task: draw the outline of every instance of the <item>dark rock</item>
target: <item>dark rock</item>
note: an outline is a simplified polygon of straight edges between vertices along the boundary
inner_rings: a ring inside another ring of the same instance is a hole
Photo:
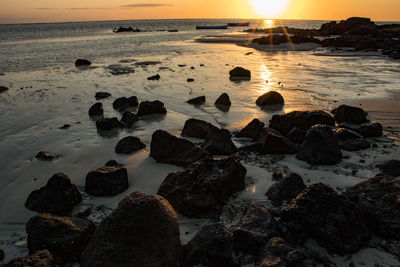
[[[226,93],[222,93],[215,102],[214,104],[218,107],[219,106],[231,106],[231,102],[228,94]]]
[[[123,167],[124,165],[114,160],[109,160],[105,165],[105,166],[112,167]]]
[[[52,176],[48,181],[46,185],[37,190],[32,191],[28,197],[25,203],[25,207],[31,210],[41,213],[47,212],[53,214],[60,215],[64,215],[69,214],[74,207],[76,205],[82,201],[82,197],[79,191],[76,186],[72,184],[68,176],[62,173],[57,173]]]
[[[97,120],[96,123],[97,130],[104,130],[106,131],[111,130],[115,128],[123,128],[123,124],[115,117],[111,118],[104,118],[100,120]]]
[[[111,95],[110,93],[106,92],[97,92],[95,95],[96,100],[99,100],[110,97]]]
[[[109,69],[110,74],[115,75],[125,75],[133,73],[135,73],[135,70],[131,67],[118,64],[114,64],[107,66],[106,69]]]
[[[366,216],[366,222],[373,232],[385,238],[394,239],[400,239],[400,208],[399,204],[400,194],[400,181],[393,177],[386,175],[380,174],[375,177],[362,182],[346,190],[345,195],[358,206],[362,209]]]
[[[245,185],[244,181],[246,170],[240,163],[238,159],[234,157],[229,157],[222,159],[216,159],[206,158],[190,165],[185,170],[170,173],[165,179],[158,190],[158,194],[166,198],[178,212],[186,216],[199,218],[206,217],[217,217],[221,213],[222,209],[231,195],[244,189]]]
[[[159,74],[157,74],[153,76],[147,78],[147,80],[159,80],[161,78]]]
[[[112,166],[106,166],[101,168],[94,171],[91,171],[87,174],[85,184],[85,192],[91,195],[96,196],[113,196],[118,194],[126,190],[129,186],[127,170],[124,168]]]
[[[182,131],[182,136],[192,137],[201,138],[205,139],[209,132],[213,129],[219,129],[210,123],[204,121],[191,118],[186,121],[184,127]]]
[[[47,250],[40,250],[31,255],[24,257],[17,258],[12,260],[6,265],[4,266],[9,267],[52,267],[59,266],[51,253]]]
[[[371,145],[370,145],[368,141],[364,139],[361,135],[351,130],[343,128],[337,128],[333,130],[335,135],[336,135],[338,142],[340,148],[346,151],[356,151],[358,150],[370,148]]]
[[[190,99],[186,102],[193,105],[201,105],[205,103],[206,99],[206,97],[204,96],[200,96],[192,99]]]
[[[396,177],[400,176],[400,161],[398,160],[390,160],[380,164],[377,164],[376,167],[380,169],[383,173],[391,176]]]
[[[241,67],[236,67],[229,72],[230,78],[230,80],[250,80],[251,76],[251,72],[248,70]]]
[[[163,130],[158,130],[153,133],[152,138],[150,152],[150,156],[154,158],[158,162],[174,164],[181,166],[185,166],[210,155],[207,151],[187,140],[176,137]]]
[[[269,35],[258,38],[253,39],[252,42],[260,45],[278,45],[289,42],[289,38],[284,34],[269,34]]]
[[[103,114],[104,112],[102,103],[98,102],[91,106],[88,112],[89,116],[103,116]]]
[[[70,128],[72,126],[68,124],[64,124],[63,126],[59,127],[59,129],[64,129],[62,130]]]
[[[329,114],[325,112],[320,110],[314,111],[295,111],[282,115],[273,115],[269,123],[269,127],[278,131],[284,135],[288,134],[290,130],[296,127],[302,130],[307,131],[313,126],[317,124],[321,124],[333,126],[335,125],[335,121]]]
[[[0,93],[2,93],[8,90],[9,90],[9,88],[5,86],[0,86]]]
[[[343,157],[342,153],[338,144],[337,139],[330,126],[322,125],[314,125],[308,132],[305,139],[298,152],[296,156],[297,159],[305,161],[312,165],[320,164],[323,165],[333,165],[339,162]]]
[[[58,157],[57,156],[49,154],[48,152],[40,151],[35,157],[35,158],[46,161],[51,161]]]
[[[234,154],[237,150],[236,146],[233,144],[229,130],[223,129],[211,128],[206,137],[204,143],[200,146],[202,146],[202,148],[215,155],[229,155]]]
[[[290,173],[280,181],[272,185],[268,190],[266,194],[273,204],[279,206],[286,200],[289,204],[292,199],[297,197],[306,187],[301,176],[295,173]]]
[[[131,26],[127,27],[120,27],[122,26],[119,27],[114,29],[113,31],[114,33],[129,32],[141,32],[141,30],[137,28],[133,29]]]
[[[288,232],[292,234],[296,240],[303,241],[309,238],[316,240],[321,246],[326,248],[332,253],[336,253],[342,256],[348,254],[357,252],[362,245],[369,240],[369,233],[365,226],[363,217],[361,211],[345,197],[337,193],[330,187],[321,183],[317,183],[308,187],[301,193],[288,205],[281,211],[281,222]]]
[[[296,153],[298,148],[296,144],[293,143],[288,139],[275,130],[267,128],[265,128],[261,131],[259,141],[257,142],[261,143],[261,149],[260,153],[265,154],[292,154]]]
[[[131,108],[135,108],[138,107],[139,103],[139,102],[136,96],[133,96],[128,98],[124,97],[118,98],[113,102],[113,108],[118,111],[124,111]]]
[[[185,247],[185,254],[182,266],[239,266],[233,259],[234,250],[233,239],[233,234],[221,224],[213,224],[204,226]]]
[[[137,113],[137,117],[138,115],[139,117],[153,114],[166,114],[167,112],[166,108],[165,108],[163,103],[161,101],[155,100],[157,101],[145,101],[140,103],[139,109]]]
[[[5,256],[5,254],[3,250],[1,248],[0,251],[0,262],[4,260]]]
[[[256,140],[259,138],[260,134],[260,133],[264,127],[264,123],[259,120],[256,118],[255,118],[244,128],[238,133],[237,132],[236,137],[246,137],[250,138],[255,141]]]
[[[320,32],[324,35],[341,35],[347,32],[348,31],[352,30],[361,26],[367,26],[376,27],[375,23],[374,23],[368,18],[354,17],[352,17],[342,21],[340,23],[336,23],[336,21],[333,21],[322,25],[320,29]]]
[[[270,91],[260,96],[256,101],[256,105],[260,106],[269,105],[282,105],[284,104],[284,100],[281,94],[275,91]]]
[[[194,82],[194,79],[193,78],[189,78],[188,77],[187,82]]]
[[[26,224],[26,229],[28,236],[28,240],[27,240],[29,252],[30,254],[43,249],[47,249],[53,254],[57,256],[65,263],[79,261],[81,253],[90,240],[95,228],[94,224],[90,221],[85,219],[54,216],[47,213],[46,213],[33,216]]]
[[[275,236],[279,236],[279,228],[277,223],[273,217],[268,211],[268,210],[261,205],[256,203],[249,204],[245,213],[241,220],[233,232],[234,236],[235,247],[239,250],[252,255],[258,255],[262,250],[266,244],[268,240]]]
[[[134,192],[120,202],[118,207],[100,223],[92,237],[91,241],[85,249],[82,255],[81,265],[90,267],[97,266],[176,266],[181,254],[181,246],[179,234],[179,228],[177,215],[171,205],[162,197],[155,195],[146,195],[140,192]]]
[[[382,125],[379,123],[366,123],[359,125],[348,123],[343,123],[339,125],[339,127],[348,129],[358,133],[364,137],[365,138],[374,137],[378,137],[382,136],[383,132]]]
[[[77,59],[75,62],[75,66],[78,67],[86,67],[91,65],[91,62],[89,60],[83,59]]]
[[[129,111],[125,111],[122,116],[121,121],[123,123],[124,127],[128,128],[132,127],[132,126],[135,122],[139,121],[139,118],[133,113]]]
[[[146,146],[139,138],[132,136],[127,136],[119,141],[116,146],[115,148],[115,152],[119,154],[130,154],[140,149],[142,149],[146,147]]]
[[[294,127],[284,136],[293,142],[294,143],[300,145],[302,144],[305,138],[307,133],[306,131],[301,129],[297,127]]]
[[[346,122],[356,124],[360,124],[368,122],[368,121],[365,115],[365,111],[363,109],[356,107],[346,105],[342,105],[332,111],[333,112],[335,121],[339,123]]]

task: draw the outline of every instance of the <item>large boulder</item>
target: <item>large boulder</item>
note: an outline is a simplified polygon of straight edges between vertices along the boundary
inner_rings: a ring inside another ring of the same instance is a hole
[[[364,139],[361,135],[351,130],[343,128],[335,128],[337,129],[333,129],[333,131],[337,138],[338,142],[340,148],[346,151],[355,151],[368,148],[371,146],[368,141]]]
[[[380,169],[383,173],[394,177],[400,176],[400,160],[394,160],[394,159],[376,165],[376,167]]]
[[[200,161],[195,162],[182,171],[178,171],[170,173],[161,184],[158,190],[158,194],[166,198],[178,212],[185,216],[198,218],[207,217],[217,217],[221,212],[223,207],[226,203],[231,195],[244,189],[246,185],[244,181],[246,170],[240,163],[238,159],[234,157],[230,157],[222,159],[216,159],[206,158]]]
[[[332,111],[333,115],[334,113],[334,118],[336,122],[341,123],[346,122],[356,124],[360,124],[368,122],[364,110],[360,108],[346,105],[340,105],[340,106]]]
[[[138,150],[142,149],[146,147],[145,143],[144,143],[137,137],[132,136],[128,136],[118,141],[115,148],[115,152],[119,154],[130,154]]]
[[[129,186],[127,170],[124,168],[113,166],[106,166],[90,172],[86,175],[85,187],[85,192],[91,195],[96,196],[113,196],[118,194],[127,189]]]
[[[192,119],[189,119],[185,122],[184,127],[182,131],[182,136],[191,137],[201,138],[205,139],[209,132],[213,129],[219,129],[213,125],[212,124],[205,121],[191,118]]]
[[[379,137],[382,136],[383,132],[382,125],[379,123],[364,123],[359,125],[350,123],[343,123],[339,124],[339,127],[348,129],[358,133],[364,137],[365,138],[375,137]]]
[[[98,102],[91,106],[88,112],[89,116],[103,116],[104,112],[102,103]]]
[[[229,72],[230,78],[230,80],[250,80],[251,76],[251,71],[243,68],[241,67],[236,67]]]
[[[202,143],[202,148],[215,155],[229,155],[234,154],[237,150],[236,146],[233,144],[229,130],[213,128],[208,133],[203,144]]]
[[[335,122],[331,115],[323,111],[319,110],[313,111],[295,111],[282,115],[273,115],[271,120],[269,122],[269,127],[278,131],[284,135],[288,134],[294,126],[302,130],[307,131],[313,126],[317,124],[321,124],[333,126],[335,125]]]
[[[224,225],[215,223],[216,224],[207,225],[201,228],[201,229],[195,236],[185,247],[184,259],[182,265],[183,266],[240,266],[233,259],[234,252],[233,235]]]
[[[238,133],[237,132],[236,137],[245,137],[250,138],[255,141],[256,140],[259,138],[261,132],[264,127],[264,123],[259,120],[256,118],[255,118],[244,128]]]
[[[282,105],[284,104],[284,100],[281,94],[275,91],[267,91],[269,92],[265,93],[259,97],[258,97],[256,101],[256,105],[260,106],[269,105]]]
[[[128,128],[132,127],[132,125],[138,121],[139,121],[139,118],[133,113],[129,111],[125,111],[122,116],[121,121],[121,122],[124,126],[124,127]]]
[[[158,162],[174,164],[181,166],[185,166],[210,155],[207,151],[189,141],[172,135],[165,131],[161,130],[158,130],[153,133],[151,143],[150,152],[150,156],[154,158]]]
[[[91,62],[89,60],[83,59],[77,59],[75,62],[75,66],[78,67],[87,67],[91,65]]]
[[[346,190],[345,195],[352,201],[361,208],[366,215],[367,219],[365,221],[372,230],[375,233],[383,237],[391,239],[400,239],[400,207],[399,203],[400,195],[400,181],[393,177],[386,175],[380,174],[375,177],[362,182]]]
[[[172,206],[163,197],[156,195],[146,195],[140,192],[135,192],[122,200],[114,211],[102,221],[96,229],[90,242],[82,253],[81,261],[81,265],[89,267],[100,266],[176,266],[181,254],[181,245],[179,235],[179,231],[178,218]]]
[[[281,223],[294,238],[295,240],[304,241],[309,238],[316,240],[321,246],[327,248],[331,253],[336,253],[342,256],[348,254],[357,252],[362,245],[370,238],[369,233],[364,223],[365,221],[360,210],[344,196],[337,193],[330,187],[321,183],[317,183],[308,187],[301,193],[288,205],[281,211]]]
[[[124,111],[130,108],[134,108],[138,107],[139,103],[139,102],[136,96],[133,96],[128,98],[126,97],[121,97],[116,99],[113,103],[113,108],[118,111]]]
[[[308,131],[307,135],[296,156],[297,159],[305,161],[312,165],[333,165],[337,163],[342,159],[343,155],[341,151],[335,135],[330,127],[325,125],[315,125]]]
[[[96,126],[97,130],[104,131],[108,131],[117,128],[123,128],[123,124],[115,117],[111,118],[104,118],[96,121]]]
[[[37,190],[32,191],[28,197],[25,203],[25,207],[31,210],[41,213],[49,213],[59,215],[66,215],[70,213],[74,207],[82,201],[82,197],[81,194],[75,185],[71,183],[71,181],[68,176],[62,173],[57,173],[52,176],[48,181],[46,185]]]
[[[290,203],[292,199],[296,198],[306,187],[301,176],[295,173],[290,173],[285,177],[281,180],[271,186],[266,193],[266,194],[273,204],[279,206],[285,201]]]
[[[4,266],[9,267],[52,267],[59,266],[58,262],[57,261],[51,253],[47,250],[40,250],[31,255],[24,257],[17,258],[12,260],[7,264]]]
[[[65,263],[79,261],[81,253],[88,243],[94,231],[95,227],[93,223],[87,219],[64,217],[55,216],[46,213],[34,216],[26,223],[26,229],[28,236],[27,242],[30,254],[40,250],[46,249],[61,259]]]
[[[140,116],[145,116],[155,114],[166,114],[167,112],[166,108],[165,108],[163,103],[161,101],[155,100],[157,101],[145,101],[140,103],[139,109],[137,113],[137,116],[142,117]]]

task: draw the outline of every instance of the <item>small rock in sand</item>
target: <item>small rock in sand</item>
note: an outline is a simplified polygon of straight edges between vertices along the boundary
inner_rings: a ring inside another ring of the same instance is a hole
[[[146,147],[146,146],[139,138],[132,136],[128,136],[118,141],[118,142],[115,148],[115,152],[119,154],[130,154],[140,149],[142,149]]]
[[[59,127],[59,129],[63,129],[63,130],[67,129],[71,127],[71,125],[67,124],[62,125],[64,126]]]
[[[96,126],[98,130],[102,130],[107,131],[117,128],[123,128],[123,124],[115,117],[111,118],[105,118],[96,121]]]
[[[139,102],[136,96],[133,96],[128,98],[124,97],[118,98],[113,102],[113,108],[118,111],[125,111],[125,110],[130,108],[134,108],[138,107],[139,103]]]
[[[393,159],[376,165],[376,167],[380,169],[383,173],[391,176],[396,177],[400,176],[400,160],[395,160]]]
[[[236,67],[229,72],[230,78],[230,80],[250,80],[251,76],[251,72],[248,70],[241,67]]]
[[[89,116],[103,116],[104,112],[102,103],[98,102],[91,106],[88,112]]]
[[[231,104],[231,102],[228,94],[226,93],[222,93],[224,94],[221,94],[215,102],[214,104],[218,107],[219,106],[230,106]]]
[[[123,123],[124,127],[128,128],[132,127],[132,126],[135,122],[139,121],[139,118],[133,113],[129,111],[125,111],[122,116],[121,121]]]
[[[201,138],[205,139],[211,129],[219,129],[213,125],[212,124],[202,120],[199,120],[191,118],[186,121],[184,127],[182,131],[182,136],[192,137]]]
[[[96,100],[99,100],[110,97],[111,95],[110,93],[106,92],[97,92],[95,95]]]
[[[75,62],[75,66],[78,67],[86,67],[91,65],[91,62],[89,60],[83,59],[77,59]]]
[[[9,90],[9,88],[5,86],[0,86],[0,93],[2,93],[8,90]]]
[[[141,102],[137,113],[137,116],[142,117],[140,116],[145,116],[155,114],[165,114],[168,112],[167,111],[162,102],[158,100],[154,101],[147,101]]]
[[[256,101],[256,105],[260,106],[269,105],[282,105],[284,104],[284,100],[281,94],[275,91],[270,91],[260,96]]]
[[[58,157],[57,156],[49,154],[48,152],[40,151],[35,157],[35,158],[46,161],[51,161]]]
[[[205,103],[206,99],[206,97],[204,96],[198,96],[200,97],[193,98],[188,100],[187,103],[194,105],[201,105]]]
[[[194,82],[194,79],[193,78],[189,78],[188,77],[187,82]]]
[[[156,75],[148,77],[147,80],[159,80],[161,78],[159,74],[156,74]]]
[[[129,186],[127,171],[125,168],[110,166],[106,166],[101,168],[94,171],[91,171],[87,174],[85,184],[85,192],[91,195],[96,196],[113,196],[118,194],[126,190]]]

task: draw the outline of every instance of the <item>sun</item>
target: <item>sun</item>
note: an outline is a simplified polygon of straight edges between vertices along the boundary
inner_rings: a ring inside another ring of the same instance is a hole
[[[255,12],[258,15],[263,18],[276,18],[283,14],[283,12],[287,9],[290,2],[290,0],[250,0],[253,8]]]

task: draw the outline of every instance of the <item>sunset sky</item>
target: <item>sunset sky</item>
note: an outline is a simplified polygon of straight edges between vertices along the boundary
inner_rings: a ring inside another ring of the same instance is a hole
[[[144,19],[187,18],[267,18],[300,19],[338,20],[353,16],[361,16],[370,17],[374,20],[393,21],[400,21],[400,0],[173,0],[169,1],[163,0],[146,1],[142,0],[61,0],[0,0],[0,23],[43,22],[78,21],[111,20]]]

